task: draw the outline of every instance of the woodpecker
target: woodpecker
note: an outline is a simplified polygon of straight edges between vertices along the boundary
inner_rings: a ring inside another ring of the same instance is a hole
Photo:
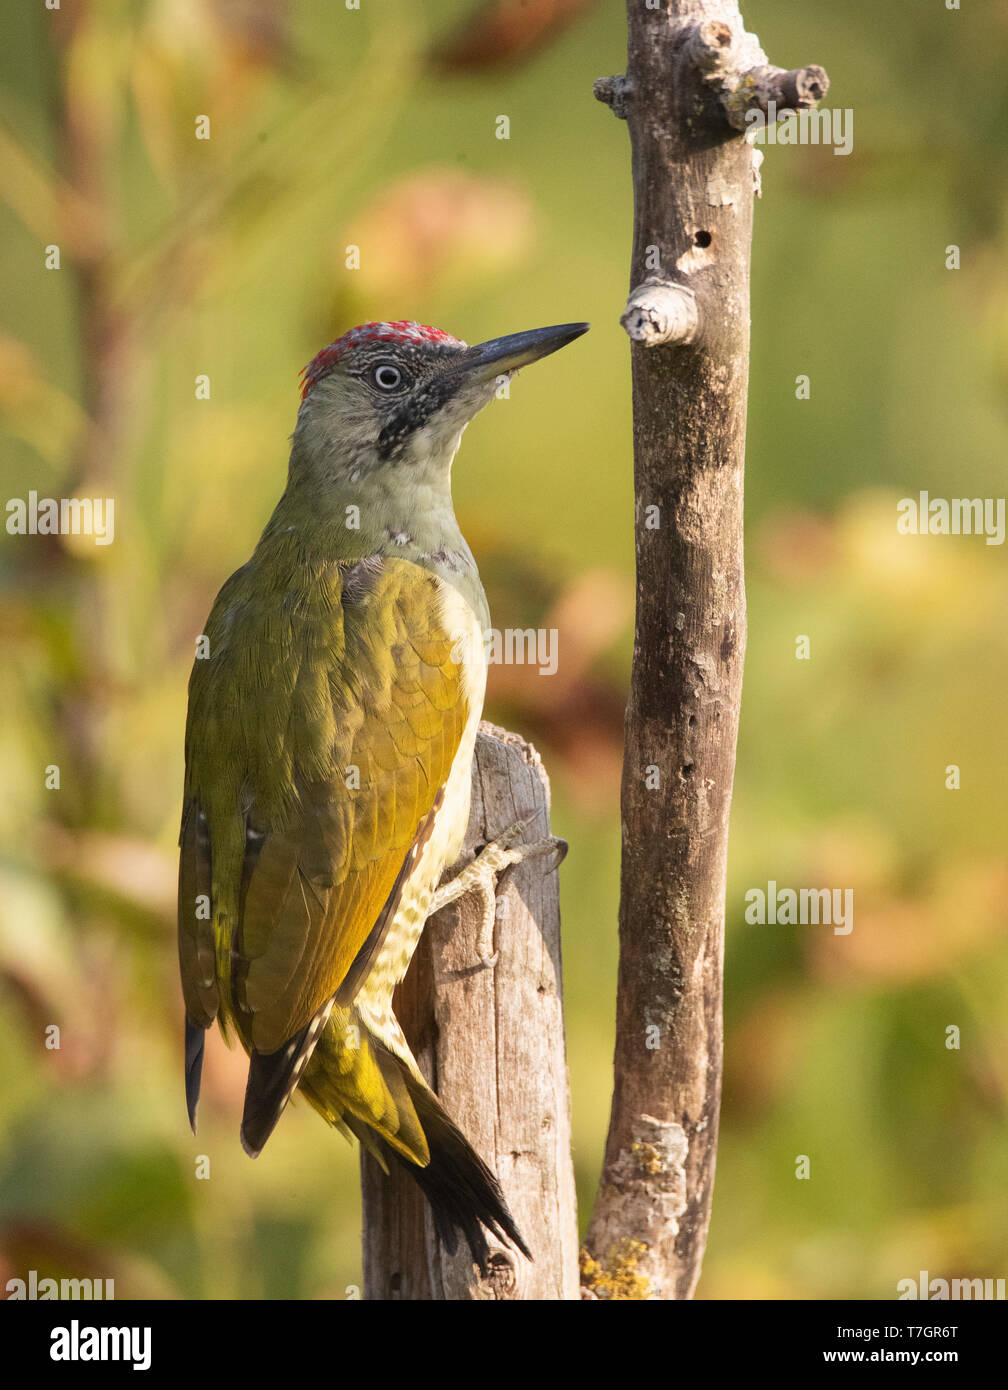
[[[253,1158],[261,1151],[295,1089],[332,1125],[359,1140],[388,1172],[389,1159],[405,1165],[429,1200],[438,1238],[452,1252],[462,1234],[477,1264],[487,1269],[487,1231],[529,1255],[493,1173],[443,1109],[417,1065],[392,1010],[393,987],[404,977],[429,913],[495,870],[542,846],[491,845],[454,883],[437,887],[461,850],[469,816],[472,757],[485,692],[488,606],[475,561],[455,519],[450,468],[466,425],[516,370],[574,341],[589,325],[575,323],[516,333],[472,347],[443,331],[400,320],[355,327],[324,348],[305,369],[285,488],[250,560],[226,581],[213,605],[190,677],[180,851],[178,937],[185,1016],[185,1083],[189,1117],[194,1133],[206,1031],[216,1019],[226,1039],[235,1033],[250,1059],[241,1130],[242,1145]]]

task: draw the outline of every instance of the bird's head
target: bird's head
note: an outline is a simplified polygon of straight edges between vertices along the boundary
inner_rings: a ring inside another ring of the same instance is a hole
[[[445,332],[411,321],[368,323],[352,329],[318,353],[304,371],[302,397],[295,437],[315,460],[328,460],[328,467],[344,469],[359,476],[399,465],[415,465],[417,473],[447,474],[462,433],[471,418],[494,397],[500,381],[526,365],[568,344],[587,330],[586,323],[566,324],[513,334],[471,347]]]

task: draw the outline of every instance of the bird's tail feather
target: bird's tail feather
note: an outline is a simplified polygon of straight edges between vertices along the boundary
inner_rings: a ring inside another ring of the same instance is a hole
[[[380,1041],[354,1012],[336,1010],[300,1080],[299,1091],[329,1123],[351,1131],[387,1173],[391,1159],[402,1166],[418,1184],[429,1202],[439,1240],[451,1253],[457,1249],[458,1236],[462,1234],[480,1268],[486,1273],[489,1257],[486,1230],[532,1259],[504,1199],[498,1180],[440,1104],[414,1065]],[[351,1049],[344,1043],[352,1019],[355,1044]]]
[[[495,1175],[447,1114],[430,1088],[400,1063],[409,1094],[429,1146],[430,1162],[421,1167],[392,1150],[393,1158],[407,1170],[423,1191],[430,1206],[438,1238],[450,1253],[455,1253],[459,1234],[465,1239],[476,1263],[486,1274],[489,1256],[485,1229],[504,1242],[509,1242],[528,1258],[532,1256],[513,1219]]]

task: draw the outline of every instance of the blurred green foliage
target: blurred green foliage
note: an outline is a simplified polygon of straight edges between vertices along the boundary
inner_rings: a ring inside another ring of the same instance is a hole
[[[622,69],[625,39],[620,5],[573,6],[569,26],[539,42],[446,44],[470,13],[461,0],[345,7],[320,0],[99,0],[63,13],[9,6],[1,19],[0,218],[5,312],[0,340],[1,495],[116,496],[116,543],[3,535],[0,763],[0,1272],[115,1276],[118,1296],[342,1297],[359,1279],[357,1155],[297,1105],[254,1165],[237,1144],[243,1059],[212,1043],[198,1141],[185,1128],[172,901],[187,677],[196,638],[220,582],[246,558],[283,484],[300,366],[343,328],[368,318],[418,318],[473,340],[540,324],[591,318],[593,334],[529,375],[471,427],[456,469],[457,508],[485,576],[498,626],[560,626],[561,671],[493,668],[487,714],[534,738],[554,779],[554,825],[572,844],[561,876],[575,1155],[583,1215],[597,1183],[608,1109],[615,986],[621,720],[632,641],[633,504],[627,344],[616,320],[626,291],[632,210],[626,129],[590,97],[593,78]],[[714,1219],[701,1293],[715,1297],[893,1297],[900,1278],[1008,1273],[1008,986],[1004,691],[1008,686],[1006,553],[975,539],[897,537],[894,502],[902,495],[1003,496],[1008,382],[1004,8],[996,4],[802,7],[747,0],[745,16],[776,63],[822,62],[833,81],[827,104],[854,110],[854,154],[802,147],[767,149],[754,246],[748,465],[749,645],[729,876],[726,1081]],[[745,924],[744,893],[768,882],[854,887],[854,933]],[[794,660],[797,635],[810,635],[811,661]],[[948,244],[962,247],[962,269],[944,268]],[[811,377],[811,400],[795,400],[797,374]],[[950,763],[962,767],[962,790],[944,788]],[[196,115],[210,116],[211,140],[195,140]],[[195,1179],[196,1155],[210,1155],[211,1180]],[[61,270],[44,269],[49,244],[61,246]]]

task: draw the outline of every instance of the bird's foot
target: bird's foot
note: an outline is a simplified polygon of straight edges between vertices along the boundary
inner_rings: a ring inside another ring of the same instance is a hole
[[[499,956],[493,947],[493,934],[496,917],[496,889],[498,876],[510,866],[550,853],[554,857],[543,872],[548,873],[559,867],[567,852],[567,842],[554,835],[531,843],[515,843],[540,812],[536,812],[532,817],[511,826],[479,852],[473,862],[448,882],[437,889],[430,908],[432,914],[470,892],[476,894],[481,904],[482,916],[477,948],[480,960],[485,967],[493,968]]]

